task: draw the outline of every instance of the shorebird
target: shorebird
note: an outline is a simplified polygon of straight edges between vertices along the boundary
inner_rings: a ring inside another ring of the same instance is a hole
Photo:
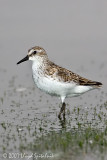
[[[28,52],[27,56],[18,62],[17,64],[19,64],[25,61],[30,60],[32,61],[32,66],[33,78],[34,82],[38,88],[47,93],[51,95],[54,95],[60,97],[62,102],[62,106],[59,113],[58,117],[61,118],[61,115],[62,113],[64,118],[65,116],[65,106],[66,108],[65,99],[67,97],[74,97],[79,96],[84,93],[90,90],[96,89],[101,87],[102,85],[102,83],[84,78],[77,74],[73,72],[59,66],[49,60],[46,52],[42,47],[36,46],[28,50]]]

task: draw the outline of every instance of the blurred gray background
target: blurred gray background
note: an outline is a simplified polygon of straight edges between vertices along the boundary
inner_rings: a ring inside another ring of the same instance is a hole
[[[56,0],[52,1],[48,0],[43,1],[41,0],[25,0],[21,1],[11,0],[0,0],[0,70],[5,69],[7,73],[6,74],[8,78],[16,74],[18,81],[27,86],[33,84],[31,74],[31,63],[26,62],[18,66],[16,64],[19,60],[26,56],[28,49],[36,45],[42,46],[47,52],[50,59],[56,63],[73,71],[83,76],[93,80],[101,81],[107,88],[106,78],[107,80],[107,16],[107,1],[105,0],[99,1],[101,0],[75,0],[77,1],[71,0]],[[30,77],[28,81],[25,77],[26,74]]]
[[[85,129],[89,126],[96,129],[105,129],[107,125],[107,50],[107,0],[32,0],[0,0],[0,158],[3,159],[2,153],[7,152],[18,153],[20,147],[25,146],[26,154],[28,151],[30,142],[32,143],[41,144],[34,141],[40,136],[42,136],[51,131],[55,131],[57,132],[65,128],[72,131],[72,128],[78,128],[79,130],[78,135],[83,127]],[[43,47],[46,50],[49,57],[52,61],[89,79],[99,81],[103,83],[103,87],[99,90],[95,90],[87,93],[77,98],[70,98],[66,99],[66,118],[67,120],[65,124],[57,118],[61,105],[61,101],[56,97],[52,97],[42,92],[35,87],[32,77],[31,62],[26,62],[16,66],[16,63],[27,55],[28,49],[36,45]],[[80,160],[80,156],[85,156],[89,159],[95,159],[91,156],[95,157],[95,152],[99,155],[104,154],[105,159],[107,159],[105,152],[101,149],[97,152],[97,146],[92,153],[88,152],[85,154],[83,150],[78,159]],[[65,157],[76,155],[77,157],[79,152],[78,152],[77,147],[81,141],[77,141],[74,135],[74,152],[68,147]],[[102,144],[102,141],[106,145],[106,129],[104,132],[104,137],[100,136],[99,144],[106,150]],[[87,151],[87,145],[92,142],[89,136],[89,143],[84,135],[88,135],[83,133],[83,139],[86,139],[83,144]],[[94,137],[93,145],[98,142]],[[66,143],[62,143],[65,147],[66,147]],[[60,157],[60,152],[56,149],[59,155]],[[91,137],[93,141],[93,133]],[[46,148],[47,144],[43,146]],[[43,147],[37,149],[41,150]],[[82,128],[79,124],[82,124]],[[92,130],[88,130],[92,133]]]

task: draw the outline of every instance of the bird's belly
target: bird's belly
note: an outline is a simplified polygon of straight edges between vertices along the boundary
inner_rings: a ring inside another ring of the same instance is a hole
[[[57,80],[50,77],[48,77],[37,75],[33,75],[34,81],[38,88],[44,91],[49,94],[59,96],[71,97],[78,96],[88,91],[89,90],[90,90],[92,89],[88,86],[78,86],[76,83],[72,82],[68,83],[60,81]]]
[[[53,95],[60,96],[63,91],[63,89],[60,83],[55,80],[51,78],[44,77],[40,77],[35,79],[34,77],[34,81],[38,88],[44,91],[49,94]]]
[[[35,84],[36,84],[38,88],[44,91],[49,94],[59,96],[67,96],[65,97],[70,96],[76,96],[73,94],[77,94],[73,92],[75,92],[75,90],[76,84],[74,83],[67,83],[55,80],[54,79],[49,77],[50,78],[46,77],[42,77],[41,75],[41,77],[35,76],[37,77],[33,76]]]

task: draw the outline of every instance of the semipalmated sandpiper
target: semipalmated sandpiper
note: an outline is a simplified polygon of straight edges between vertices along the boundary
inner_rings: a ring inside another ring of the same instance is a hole
[[[17,63],[18,64],[28,60],[32,60],[32,66],[33,78],[35,83],[38,88],[42,90],[51,95],[54,95],[60,97],[62,102],[62,106],[59,113],[58,117],[61,118],[61,113],[63,113],[63,117],[65,117],[65,105],[66,107],[65,101],[64,103],[66,97],[72,97],[79,96],[84,93],[90,90],[98,88],[102,86],[102,83],[95,81],[90,80],[82,77],[75,73],[59,66],[49,60],[46,52],[42,47],[36,46],[28,50],[28,55]]]

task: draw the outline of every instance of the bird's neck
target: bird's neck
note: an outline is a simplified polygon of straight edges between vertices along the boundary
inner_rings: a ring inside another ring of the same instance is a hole
[[[48,62],[49,61],[47,57],[39,57],[35,59],[32,63],[32,69],[35,70],[44,70]]]

